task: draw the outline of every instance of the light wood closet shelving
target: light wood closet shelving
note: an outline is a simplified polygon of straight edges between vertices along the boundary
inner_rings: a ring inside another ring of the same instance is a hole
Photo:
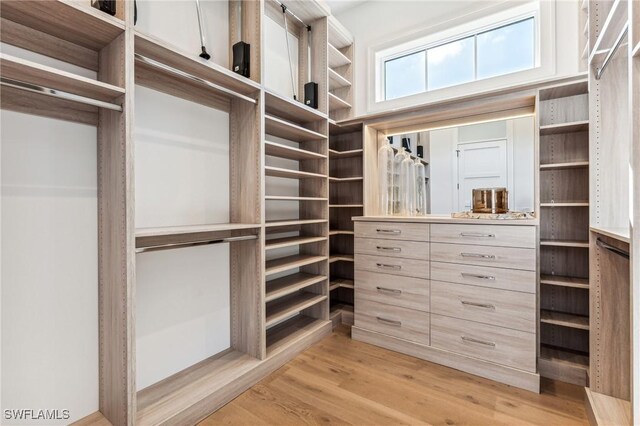
[[[330,17],[328,21],[329,26],[328,41],[328,84],[329,92],[328,96],[329,108],[329,115],[331,120],[339,121],[352,117],[352,106],[354,102],[354,67],[353,62],[355,50],[353,37],[334,17]]]

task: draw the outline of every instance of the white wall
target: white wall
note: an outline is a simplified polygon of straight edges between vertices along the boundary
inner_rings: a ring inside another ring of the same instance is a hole
[[[336,16],[355,37],[355,82],[356,86],[355,107],[355,115],[361,115],[370,112],[368,106],[376,98],[370,87],[370,79],[374,77],[371,58],[373,49],[383,44],[393,44],[395,39],[399,43],[411,38],[435,33],[451,27],[461,25],[523,2],[514,0],[479,0],[439,1],[433,0],[417,1],[395,0],[368,1]],[[581,52],[578,46],[578,7],[578,0],[540,0],[545,3],[552,3],[550,7],[555,10],[556,34],[555,75],[560,76],[578,73],[578,63]],[[428,94],[417,98],[409,97],[396,101],[392,107],[407,106],[411,104],[427,102],[441,96]],[[479,83],[474,90],[483,85]]]
[[[286,41],[284,37],[285,31],[283,25],[283,21],[276,22],[266,15],[263,20],[264,24],[264,86],[268,89],[291,98],[293,95],[293,90],[291,82],[291,71],[287,49]],[[288,34],[289,46],[293,75],[293,79],[297,92],[298,88],[298,39],[290,33]],[[299,94],[298,99],[300,99],[301,94]]]

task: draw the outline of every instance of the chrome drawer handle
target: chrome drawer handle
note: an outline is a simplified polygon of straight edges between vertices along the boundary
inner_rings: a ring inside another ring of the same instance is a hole
[[[481,254],[471,253],[463,253],[465,252],[459,254],[463,257],[481,258],[486,259],[494,259],[497,257],[494,255]]]
[[[378,251],[384,251],[399,252],[397,253],[401,252],[401,248],[397,247],[390,247],[378,246],[376,247]]]
[[[481,279],[488,280],[495,280],[495,277],[493,276],[476,274],[468,273],[464,273],[464,271],[461,275],[468,278],[468,277]]]
[[[401,230],[393,229],[390,230],[386,229],[379,229],[375,230],[379,233],[390,234],[401,234]]]
[[[402,295],[402,290],[396,289],[387,288],[378,286],[378,287],[375,288],[380,292],[386,292],[400,295],[401,293]]]
[[[494,342],[490,342],[476,339],[464,336],[462,336],[461,339],[466,342],[479,344],[490,347],[495,348],[496,344]]]
[[[402,267],[399,265],[387,265],[389,264],[376,263],[377,267],[382,269],[386,269],[401,270]]]
[[[474,232],[461,232],[459,235],[462,237],[469,237],[488,238],[495,238],[495,234],[486,234]]]
[[[461,301],[461,304],[471,306],[478,307],[482,308],[495,310],[495,306],[490,304],[485,304],[473,302],[465,301]]]
[[[377,320],[378,321],[385,324],[399,327],[402,325],[401,321],[387,319],[382,317],[377,316],[376,318]]]

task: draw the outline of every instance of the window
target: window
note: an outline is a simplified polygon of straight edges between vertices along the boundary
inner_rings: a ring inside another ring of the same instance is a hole
[[[486,28],[452,38],[445,42],[434,42],[415,48],[409,52],[402,52],[383,58],[384,86],[384,100],[389,100],[512,73],[536,68],[536,18],[530,14],[507,23],[503,22],[490,28]]]

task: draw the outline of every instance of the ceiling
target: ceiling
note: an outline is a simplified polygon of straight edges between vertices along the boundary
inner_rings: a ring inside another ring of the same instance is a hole
[[[337,15],[345,11],[361,4],[368,0],[325,0],[330,7],[333,15]]]

